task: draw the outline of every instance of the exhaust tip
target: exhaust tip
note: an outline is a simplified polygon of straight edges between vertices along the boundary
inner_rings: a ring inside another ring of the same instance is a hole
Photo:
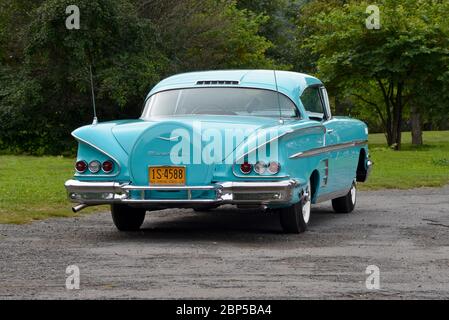
[[[85,204],[81,204],[73,207],[72,206],[72,211],[73,213],[77,213],[86,208],[87,207],[89,206]]]

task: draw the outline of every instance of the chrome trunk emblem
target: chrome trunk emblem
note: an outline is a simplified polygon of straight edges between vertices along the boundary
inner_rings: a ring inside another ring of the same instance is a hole
[[[169,137],[163,137],[162,136],[158,137],[158,138],[165,141],[179,141],[180,137],[181,136]]]

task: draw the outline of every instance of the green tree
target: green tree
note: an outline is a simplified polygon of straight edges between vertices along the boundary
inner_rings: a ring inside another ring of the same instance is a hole
[[[21,32],[24,36],[23,60],[17,73],[2,81],[5,85],[0,101],[0,118],[2,125],[0,140],[3,148],[15,146],[21,151],[44,153],[58,153],[64,150],[70,150],[74,143],[69,134],[71,130],[90,121],[92,116],[91,109],[89,75],[88,68],[92,62],[96,85],[98,113],[102,120],[110,119],[125,115],[137,115],[144,97],[150,87],[158,81],[167,64],[167,59],[158,51],[156,43],[153,38],[154,29],[150,21],[138,17],[133,5],[126,1],[112,0],[78,0],[76,4],[81,10],[81,30],[68,30],[65,25],[67,6],[73,4],[71,0],[48,0],[30,13],[31,21]]]
[[[290,69],[297,64],[295,53],[295,41],[296,22],[300,8],[308,0],[262,0],[258,1],[246,0],[237,0],[237,8],[249,10],[257,14],[261,14],[267,17],[267,20],[261,25],[259,34],[268,39],[274,45],[267,50],[267,56],[274,60],[285,69]]]
[[[0,77],[0,148],[16,152],[49,153],[59,153],[65,150],[70,151],[75,145],[69,133],[73,129],[92,120],[89,74],[89,64],[93,67],[98,114],[100,120],[139,116],[143,99],[151,87],[163,77],[176,73],[195,70],[237,68],[271,68],[275,66],[274,60],[266,58],[266,52],[273,44],[258,33],[268,17],[237,8],[235,1],[214,0],[39,0],[32,3],[25,0],[3,0],[0,4]],[[74,4],[79,7],[81,15],[81,30],[67,30],[65,24],[67,16],[66,7]]]
[[[411,103],[417,103],[419,95],[424,93],[415,91],[419,87],[428,89],[430,75],[442,83],[447,79],[444,75],[448,68],[447,59],[449,52],[449,36],[447,24],[449,9],[449,1],[401,0],[377,1],[380,10],[381,26],[380,30],[369,30],[365,24],[367,16],[366,9],[371,3],[367,1],[348,1],[344,4],[332,6],[323,11],[324,1],[314,1],[305,6],[305,11],[314,12],[314,15],[304,15],[300,27],[300,32],[305,27],[310,36],[305,39],[305,47],[317,56],[317,71],[322,78],[330,83],[332,88],[356,97],[375,110],[382,123],[389,145],[399,150],[401,146],[401,131],[403,127],[403,118]],[[374,94],[367,95],[363,93],[375,88]]]
[[[157,38],[163,40],[160,47],[170,60],[170,73],[210,69],[245,68],[270,68],[275,66],[274,61],[266,57],[266,52],[272,45],[267,39],[259,34],[260,28],[268,18],[262,14],[257,14],[247,10],[241,10],[237,8],[235,1],[217,0],[156,0],[152,1],[136,0],[141,16],[152,21],[156,28]]]

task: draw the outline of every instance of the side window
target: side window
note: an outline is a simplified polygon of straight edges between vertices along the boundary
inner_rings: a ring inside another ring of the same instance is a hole
[[[325,116],[325,107],[323,105],[320,93],[320,87],[307,87],[304,91],[301,97],[301,100],[306,111],[309,115],[309,117],[315,118],[319,118],[321,121]]]

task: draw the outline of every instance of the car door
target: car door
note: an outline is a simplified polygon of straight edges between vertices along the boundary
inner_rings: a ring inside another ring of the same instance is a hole
[[[321,85],[313,85],[305,89],[301,97],[301,100],[308,115],[310,120],[320,122],[326,129],[323,147],[329,147],[331,147],[339,143],[338,131],[336,123],[332,121],[332,118],[329,101],[326,89]],[[328,151],[324,148],[323,151],[319,156],[321,157],[320,188],[320,195],[335,192],[339,188],[337,179],[338,175],[338,153],[332,150]]]

